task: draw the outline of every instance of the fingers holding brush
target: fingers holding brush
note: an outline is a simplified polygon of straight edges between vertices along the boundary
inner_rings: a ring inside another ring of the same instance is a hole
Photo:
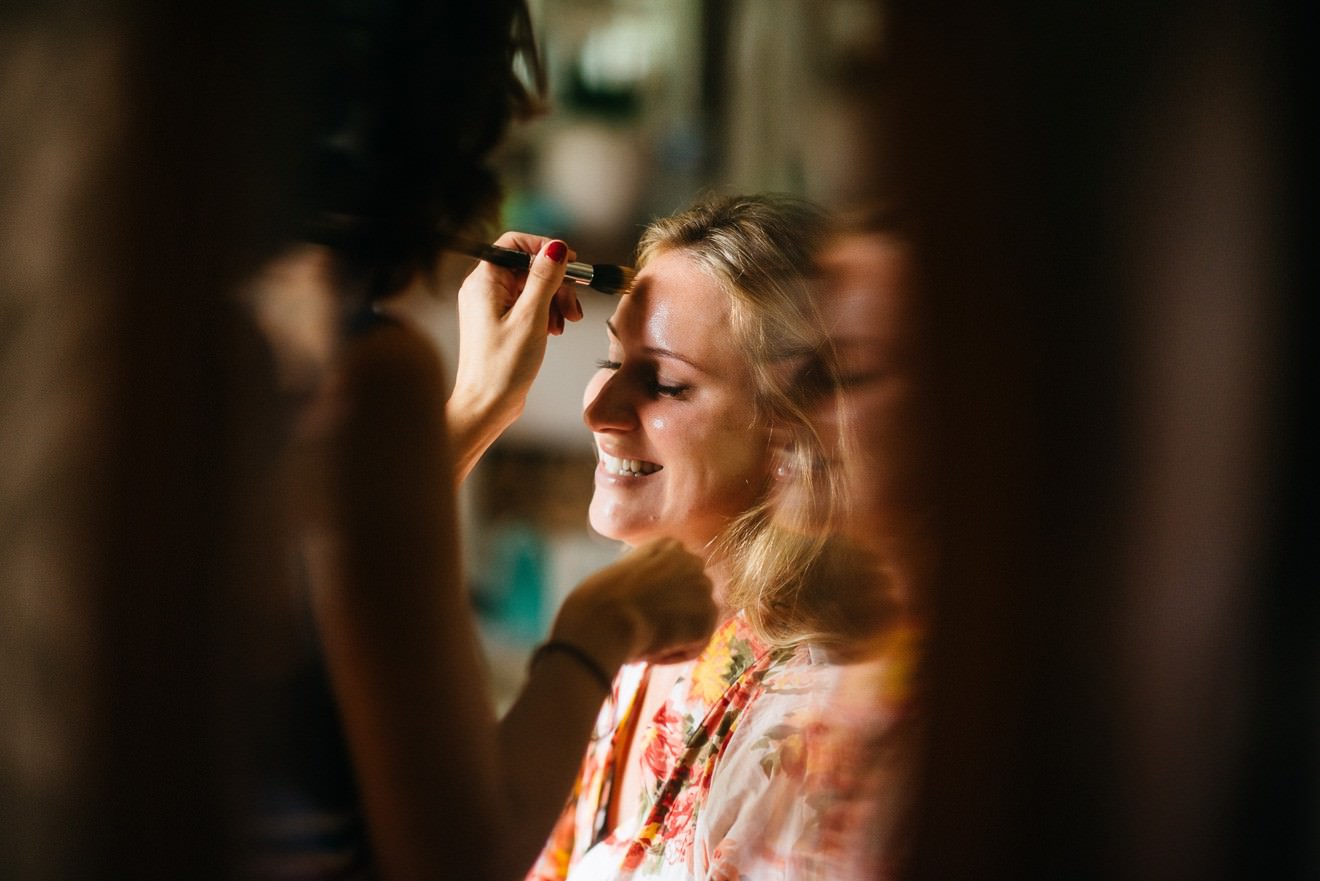
[[[562,334],[566,321],[580,321],[582,312],[574,285],[566,280],[565,269],[573,270],[576,253],[557,240],[515,232],[506,232],[492,245],[470,244],[464,252],[509,271],[500,275],[506,287],[505,296],[496,301],[505,309],[512,309],[515,302],[525,302],[523,308],[531,307],[545,316],[546,331],[553,335]]]
[[[525,317],[529,325],[535,324],[535,315],[544,316],[548,334],[559,335],[564,331],[566,320],[575,321],[582,319],[582,311],[574,289],[576,285],[565,282],[565,270],[568,264],[576,255],[561,240],[549,240],[538,252],[534,252],[525,285],[521,295],[512,308],[520,310],[530,310],[533,314]]]

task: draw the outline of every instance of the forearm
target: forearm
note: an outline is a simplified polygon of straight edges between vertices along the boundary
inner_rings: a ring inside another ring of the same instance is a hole
[[[607,693],[595,675],[570,655],[552,652],[537,660],[519,697],[501,721],[497,736],[498,756],[507,811],[512,820],[505,848],[510,865],[502,874],[510,878],[522,878],[537,858],[564,806],[582,762],[594,723]]]
[[[559,816],[581,765],[593,726],[616,673],[625,662],[637,656],[641,629],[636,610],[616,599],[602,603],[601,583],[613,588],[628,582],[617,567],[594,574],[566,600],[556,617],[549,641],[558,646],[533,656],[523,690],[498,727],[498,759],[506,807],[514,823],[507,850],[521,879],[538,855]]]
[[[536,658],[521,696],[499,727],[498,752],[505,799],[517,830],[508,848],[524,872],[544,844],[580,766],[593,723],[613,677],[621,665],[630,660],[677,661],[695,657],[704,646],[715,623],[716,611],[701,560],[685,551],[677,540],[661,540],[633,549],[612,564],[586,578],[561,605],[550,639],[575,649],[550,651]]]
[[[446,404],[446,420],[449,430],[449,441],[453,462],[453,477],[455,485],[461,484],[469,475],[482,456],[522,411],[522,400],[487,399],[481,392],[456,389]]]

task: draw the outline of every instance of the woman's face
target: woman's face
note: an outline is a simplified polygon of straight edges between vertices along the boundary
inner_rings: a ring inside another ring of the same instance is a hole
[[[770,468],[769,433],[753,407],[753,379],[748,362],[732,346],[729,297],[682,251],[665,251],[654,257],[638,275],[632,292],[622,298],[608,325],[608,356],[585,390],[584,420],[592,432],[599,456],[589,521],[600,534],[634,545],[656,537],[674,537],[699,554],[729,519],[750,507],[764,491]]]

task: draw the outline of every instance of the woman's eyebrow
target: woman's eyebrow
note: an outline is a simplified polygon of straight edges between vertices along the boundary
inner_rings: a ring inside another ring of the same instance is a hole
[[[701,372],[709,374],[710,372],[700,364],[683,355],[661,347],[644,347],[644,351],[652,355],[676,360],[680,361]]]
[[[642,348],[646,354],[680,361],[703,373],[710,374],[711,372],[701,365],[684,355],[662,347],[646,346]],[[605,323],[609,333],[617,340],[618,336],[617,330],[608,318]]]

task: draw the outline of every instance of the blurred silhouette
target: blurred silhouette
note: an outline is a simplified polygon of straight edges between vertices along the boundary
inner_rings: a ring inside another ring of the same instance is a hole
[[[221,14],[148,2],[6,9],[5,113],[28,126],[7,139],[5,252],[16,256],[3,299],[15,333],[7,348],[4,421],[28,455],[4,462],[7,617],[37,625],[3,691],[18,721],[4,760],[6,838],[0,870],[6,877],[433,877],[452,870],[473,878],[513,877],[525,869],[561,804],[610,671],[622,663],[701,644],[713,621],[709,584],[693,557],[672,544],[644,547],[587,580],[565,603],[521,697],[497,728],[485,688],[456,547],[451,451],[466,467],[516,414],[549,335],[581,312],[561,285],[567,246],[544,239],[517,241],[539,256],[527,274],[479,268],[469,279],[467,299],[485,302],[484,336],[456,382],[451,446],[438,353],[418,331],[386,314],[391,296],[427,281],[447,237],[490,215],[499,192],[486,158],[511,120],[535,103],[514,62],[538,74],[524,3],[442,4],[403,1],[377,4],[236,4]],[[480,385],[499,405],[456,394]]]
[[[1316,376],[1302,328],[1314,327],[1309,223],[1307,150],[1298,125],[1314,94],[1303,71],[1297,4],[981,5],[894,2],[888,22],[893,178],[908,209],[935,415],[925,441],[932,456],[939,564],[930,595],[931,627],[923,692],[927,734],[910,876],[918,878],[1304,878],[1317,874],[1316,645],[1315,466],[1304,453],[1315,437],[1301,422]]]
[[[778,365],[777,375],[808,417],[797,429],[815,441],[795,448],[814,451],[815,459],[783,454],[796,446],[784,443],[776,476],[773,517],[778,534],[818,541],[818,556],[804,573],[795,599],[827,609],[822,645],[837,666],[833,676],[812,683],[820,691],[803,720],[801,799],[814,813],[814,821],[801,829],[788,812],[771,818],[756,834],[773,845],[759,849],[744,841],[744,851],[778,853],[794,848],[813,857],[794,863],[794,878],[899,878],[911,837],[910,820],[921,757],[921,659],[928,594],[936,561],[928,468],[920,442],[925,412],[922,347],[910,248],[894,215],[875,209],[847,216],[816,256],[814,293],[820,321],[818,344]],[[742,868],[750,878],[774,873],[776,864],[770,861]]]

